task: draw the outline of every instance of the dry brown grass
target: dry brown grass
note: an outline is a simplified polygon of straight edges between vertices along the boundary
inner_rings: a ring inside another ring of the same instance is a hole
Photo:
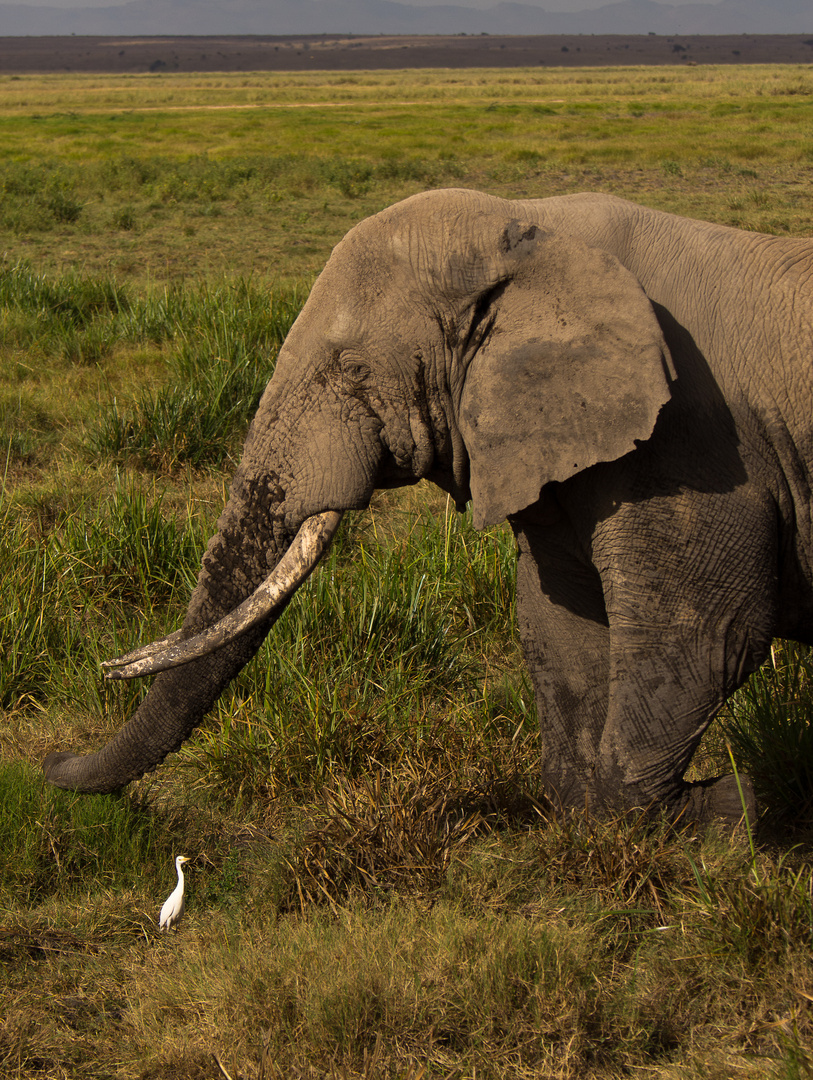
[[[235,1080],[266,1080],[270,1077],[383,1077],[616,1078],[635,1072],[652,1077],[769,1077],[794,1055],[802,1064],[788,1076],[808,1076],[810,957],[810,867],[801,860],[792,872],[763,854],[752,871],[747,843],[722,834],[700,837],[642,821],[600,822],[581,814],[551,822],[524,790],[480,790],[455,803],[439,774],[416,776],[408,765],[401,776],[331,784],[319,809],[290,810],[287,830],[256,830],[234,846],[233,879],[200,857],[189,877],[189,912],[176,933],[159,938],[153,920],[158,899],[139,890],[97,891],[4,918],[0,935],[0,966],[3,972],[0,1056],[4,1077],[213,1078],[221,1067]]]

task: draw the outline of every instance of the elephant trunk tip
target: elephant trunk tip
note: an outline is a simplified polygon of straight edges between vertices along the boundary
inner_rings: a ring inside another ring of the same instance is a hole
[[[118,790],[122,785],[117,785],[93,783],[94,784],[83,783],[77,767],[83,759],[80,755],[76,755],[69,752],[50,752],[43,761],[43,771],[49,784],[60,789],[87,793],[108,794]]]
[[[45,758],[43,764],[43,771],[48,782],[55,786],[60,787],[64,785],[59,781],[61,781],[64,771],[63,766],[65,762],[73,759],[75,755],[65,752],[51,752]]]

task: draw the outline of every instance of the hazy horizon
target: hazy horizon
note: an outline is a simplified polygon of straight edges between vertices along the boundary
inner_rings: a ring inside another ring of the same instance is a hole
[[[636,35],[813,34],[813,15],[809,0],[775,0],[770,11],[758,0],[583,0],[349,0],[49,0],[0,1],[0,36],[65,36],[71,34],[104,37],[123,35],[150,36],[355,34],[360,36],[405,34],[423,36],[466,33],[500,35]]]
[[[528,6],[549,12],[574,14],[578,12],[594,10],[609,5],[614,0],[540,0],[519,0]],[[57,8],[61,9],[103,7],[121,7],[132,0],[14,0],[7,6]],[[397,0],[397,2],[416,8],[437,6],[446,3],[478,10],[495,7],[501,0]],[[660,6],[680,6],[705,2],[703,0],[650,0]],[[329,6],[331,0],[322,0]],[[269,0],[269,7],[273,4],[273,0]],[[705,0],[713,4],[716,0]],[[813,29],[813,18],[810,27]]]

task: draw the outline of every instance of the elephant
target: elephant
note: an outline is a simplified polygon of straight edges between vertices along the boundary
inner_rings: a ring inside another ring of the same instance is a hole
[[[43,765],[50,783],[84,792],[114,791],[152,770],[183,743],[233,677],[253,656],[297,587],[314,570],[345,511],[367,508],[374,490],[432,480],[463,510],[470,502],[476,529],[508,520],[517,543],[517,623],[539,715],[542,780],[554,806],[615,814],[635,809],[690,821],[737,820],[754,802],[747,776],[689,782],[684,776],[703,733],[724,702],[764,660],[776,635],[812,644],[811,464],[813,460],[813,241],[761,235],[650,209],[606,194],[590,193],[514,201],[467,189],[440,189],[415,194],[358,223],[335,247],[284,343],[249,431],[224,512],[206,551],[181,630],[107,664],[110,678],[157,675],[133,716],[103,749],[85,756],[51,752]]]

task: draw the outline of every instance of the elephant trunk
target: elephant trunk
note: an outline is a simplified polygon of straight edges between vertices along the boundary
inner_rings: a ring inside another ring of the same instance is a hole
[[[106,746],[97,752],[84,756],[55,752],[46,756],[43,767],[47,780],[54,786],[87,793],[107,793],[116,791],[160,765],[167,755],[178,749],[204,717],[228,684],[255,654],[269,629],[269,624],[256,628],[213,655],[157,677],[140,706],[127,723]]]
[[[190,612],[207,611],[206,623],[215,624],[215,650],[195,650],[201,641],[208,642],[205,624],[188,616],[184,628],[155,654],[160,658],[179,641],[192,643],[194,659],[182,658],[181,665],[158,675],[137,711],[107,745],[97,752],[83,757],[58,751],[47,756],[43,765],[47,780],[55,786],[88,793],[113,792],[156,768],[170,753],[177,750],[209,711],[229,683],[252,658],[297,587],[315,567],[339,525],[340,513],[326,513],[315,518],[318,542],[308,547],[304,558],[296,540],[290,547],[298,552],[296,575],[286,574],[283,591],[271,589],[273,602],[248,595],[252,618],[229,619],[231,614],[218,599],[222,592],[213,581],[206,560],[190,604]],[[242,566],[243,592],[251,594],[257,562],[254,558]],[[155,649],[149,646],[135,654],[146,654],[146,665],[154,658]],[[275,579],[273,572],[258,592]],[[223,526],[218,537],[223,541]]]

